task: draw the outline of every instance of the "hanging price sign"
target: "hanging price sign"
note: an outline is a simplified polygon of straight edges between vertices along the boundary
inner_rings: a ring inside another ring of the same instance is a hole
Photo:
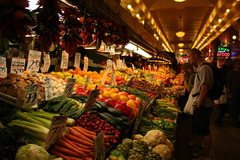
[[[62,54],[61,63],[60,68],[63,69],[67,69],[68,67],[69,58],[69,54],[65,51],[63,51]]]
[[[74,63],[74,67],[80,67],[81,55],[80,53],[76,52],[75,55]]]
[[[64,131],[64,127],[65,128],[67,123],[66,122],[68,117],[64,115],[59,115],[61,116],[53,116],[49,131],[48,136],[47,136],[45,144],[46,144],[46,149],[49,149],[51,145],[55,143],[61,136],[63,131]]]
[[[94,160],[104,160],[105,158],[105,147],[104,138],[104,134],[102,130],[96,137],[94,141]]]
[[[87,91],[88,89],[89,83],[90,85],[91,76],[87,76],[86,81],[84,87],[84,91]]]
[[[7,71],[6,62],[6,58],[4,57],[0,57],[0,78],[3,78],[7,77]]]
[[[24,75],[23,74],[25,67],[25,59],[21,58],[12,58],[11,67],[10,73],[15,73],[20,75]]]
[[[44,54],[43,61],[43,67],[42,65],[41,70],[43,73],[48,72],[48,71],[50,67],[51,63],[50,55],[45,52],[44,52],[43,56]]]
[[[89,61],[88,57],[85,56],[84,59],[84,66],[83,71],[87,72],[88,71]]]
[[[71,96],[73,91],[74,85],[76,81],[76,79],[72,78],[68,78],[68,81],[67,81],[65,89],[64,94],[69,97]]]
[[[28,84],[25,88],[25,92],[24,101],[23,108],[27,108],[28,109],[32,107],[32,109],[34,105],[35,106],[37,107],[38,99],[38,93],[39,85],[37,84]]]
[[[47,75],[44,80],[45,86],[45,100],[47,101],[53,97],[52,86],[51,80]]]
[[[29,51],[28,58],[27,69],[25,70],[29,71],[33,71],[38,72],[39,70],[40,65],[41,53],[40,51],[30,50]]]

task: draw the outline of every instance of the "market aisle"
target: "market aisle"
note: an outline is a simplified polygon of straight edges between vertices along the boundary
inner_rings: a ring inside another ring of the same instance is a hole
[[[212,115],[211,125],[212,137],[213,144],[212,149],[212,160],[240,160],[240,128],[236,128],[232,126],[231,119],[226,117],[225,117],[223,122],[223,126],[221,127],[217,127],[214,125],[214,121],[216,114],[216,109],[214,109]],[[189,147],[187,145],[191,137],[191,126],[190,119],[188,116],[184,115],[180,115],[178,120],[179,126],[177,136],[178,136],[176,146],[176,152],[175,154],[176,160],[191,160],[191,155],[192,149]]]

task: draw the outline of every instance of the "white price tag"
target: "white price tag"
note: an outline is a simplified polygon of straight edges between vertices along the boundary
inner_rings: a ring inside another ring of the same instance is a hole
[[[15,73],[20,75],[24,75],[23,74],[25,67],[25,59],[21,58],[12,58],[11,67],[10,73]]]
[[[112,69],[113,64],[112,60],[108,59],[107,62],[107,66],[109,69],[110,72]]]
[[[67,69],[68,67],[69,58],[69,54],[65,51],[63,51],[62,54],[62,56],[60,68],[63,69]]]
[[[41,70],[43,73],[48,72],[49,69],[51,64],[50,54],[48,54],[45,52],[42,54],[44,55],[43,60],[43,67],[42,65]]]
[[[76,79],[72,78],[68,78],[68,80],[66,84],[65,91],[64,92],[66,96],[71,96],[73,91],[74,85],[76,81]]]
[[[117,70],[116,65],[115,61],[114,63],[113,61],[113,69],[116,70]]]
[[[107,67],[104,73],[103,78],[101,82],[101,85],[105,85],[106,80],[108,72],[109,72],[109,68]]]
[[[7,71],[6,62],[6,58],[4,57],[0,57],[0,78],[3,78],[7,77]]]
[[[117,85],[116,80],[116,76],[114,72],[112,72],[111,75],[110,85],[115,86]]]
[[[80,67],[81,55],[80,53],[76,52],[75,55],[74,63],[74,67]]]
[[[89,61],[88,57],[85,56],[84,59],[84,66],[83,71],[87,72],[88,71]]]
[[[84,90],[87,91],[88,89],[89,83],[90,85],[91,76],[88,75],[86,79],[85,85],[84,86]]]
[[[29,49],[28,60],[27,66],[26,70],[29,71],[33,71],[38,72],[39,70],[40,65],[41,53],[40,51],[30,50]]]
[[[66,122],[68,117],[64,115],[60,115],[62,116],[53,116],[53,117],[49,131],[48,136],[47,136],[45,144],[46,144],[46,149],[49,149],[51,145],[55,143],[61,136],[63,131],[64,131],[64,127],[65,128],[67,123]]]
[[[47,75],[44,80],[45,86],[45,100],[47,101],[53,97],[52,86],[51,80]]]
[[[133,63],[132,66],[133,71],[137,70],[136,69]]]
[[[38,93],[39,85],[37,84],[29,84],[24,88],[26,89],[25,92],[24,101],[23,108],[28,108],[28,109],[32,107],[32,106],[36,106],[37,108],[38,98]]]

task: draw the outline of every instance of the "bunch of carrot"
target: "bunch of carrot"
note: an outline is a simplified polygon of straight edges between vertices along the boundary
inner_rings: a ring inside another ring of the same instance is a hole
[[[61,157],[65,160],[92,160],[94,155],[94,140],[96,136],[96,133],[90,131],[78,126],[76,126],[74,127],[68,128],[69,132],[62,138],[57,141],[52,148],[51,153],[59,157]]]

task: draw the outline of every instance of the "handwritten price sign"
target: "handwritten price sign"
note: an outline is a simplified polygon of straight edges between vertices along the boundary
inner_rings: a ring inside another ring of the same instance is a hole
[[[10,73],[15,73],[20,75],[24,75],[23,74],[25,67],[25,59],[19,58],[12,58],[11,67]]]
[[[83,71],[87,72],[88,71],[89,61],[88,57],[85,56],[84,59],[84,66]]]
[[[44,52],[43,63],[42,68],[41,66],[41,70],[43,73],[48,72],[49,68],[50,68],[51,62],[50,55]]]
[[[40,65],[41,53],[40,51],[30,50],[29,49],[28,62],[27,67],[27,71],[33,71],[38,72],[39,70]]]
[[[64,92],[66,96],[71,96],[73,91],[74,85],[76,81],[76,79],[72,78],[68,78],[68,80],[66,84],[65,91]]]
[[[81,54],[77,52],[75,53],[74,66],[75,67],[80,67]]]
[[[67,69],[68,67],[69,58],[69,54],[65,51],[63,51],[62,54],[61,64],[60,68],[63,69]]]
[[[64,127],[65,128],[67,123],[66,122],[68,117],[64,115],[60,115],[62,116],[53,116],[53,117],[49,131],[45,144],[46,144],[46,149],[49,149],[51,145],[55,143],[61,136],[63,131],[64,131]]]
[[[94,160],[104,160],[105,158],[105,148],[104,139],[104,135],[103,131],[99,133],[96,137],[94,143]]]
[[[48,76],[44,79],[45,85],[45,97],[46,101],[52,98],[53,97],[52,86],[51,80]]]
[[[23,103],[24,108],[29,108],[37,104],[38,100],[38,93],[39,85],[37,84],[29,84],[24,88],[26,89],[25,92],[24,101],[24,105]]]
[[[6,58],[4,57],[0,57],[0,78],[5,78],[7,75],[7,71],[6,62]]]

